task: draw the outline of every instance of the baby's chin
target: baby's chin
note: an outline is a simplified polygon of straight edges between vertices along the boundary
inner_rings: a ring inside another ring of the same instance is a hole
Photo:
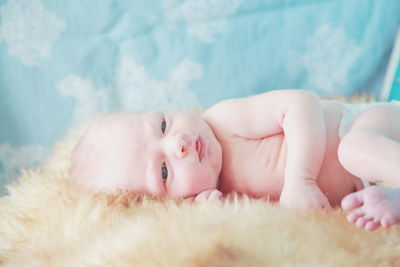
[[[211,167],[219,174],[220,171],[222,166],[222,148],[220,142],[219,142],[211,128],[207,125],[208,130],[206,134],[206,137],[208,144],[210,150],[208,155]]]
[[[211,155],[209,155],[210,159],[210,163],[215,175],[217,176],[216,179],[218,179],[222,166],[222,150],[221,146],[219,142],[215,140],[212,144],[213,145],[211,153]]]

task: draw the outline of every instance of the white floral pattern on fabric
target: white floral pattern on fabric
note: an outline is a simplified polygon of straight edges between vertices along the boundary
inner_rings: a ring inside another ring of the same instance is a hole
[[[58,19],[55,15],[44,8],[40,0],[12,0],[7,4],[0,7],[0,17],[2,17],[2,23],[0,26],[0,42],[5,41],[8,45],[8,50],[10,55],[19,58],[24,65],[31,66],[38,66],[41,59],[50,59],[53,42],[58,39],[61,32],[66,28],[66,23]]]
[[[184,60],[170,71],[169,78],[167,82],[151,79],[143,66],[139,65],[131,56],[124,56],[115,71],[115,77],[112,85],[107,88],[97,89],[91,81],[80,77],[76,75],[71,75],[62,80],[58,85],[58,91],[64,97],[71,97],[75,98],[77,102],[75,106],[74,117],[74,121],[86,119],[94,115],[98,112],[105,112],[116,109],[119,110],[154,110],[177,109],[189,109],[200,108],[200,104],[196,95],[189,87],[189,83],[193,80],[201,78],[203,74],[203,68],[201,64],[188,60]]]
[[[228,26],[227,16],[235,14],[237,10],[244,0],[187,0],[178,6],[174,5],[174,1],[166,1],[164,8],[167,23],[178,23],[184,20],[187,24],[187,29],[188,33],[195,36],[200,40],[206,43],[210,43],[214,42],[217,35],[226,31]]]
[[[354,40],[347,36],[344,28],[335,28],[329,24],[320,25],[306,43],[306,50],[304,54],[300,54],[292,51],[291,58],[295,63],[288,65],[289,70],[292,76],[298,76],[304,68],[307,72],[307,79],[308,83],[322,90],[326,94],[331,94],[348,91],[350,72],[357,62],[362,53],[362,47],[356,45]]]
[[[169,81],[161,81],[150,78],[144,67],[140,65],[131,56],[125,56],[122,60],[116,71],[114,92],[118,95],[119,104],[118,106],[126,110],[152,110],[157,109],[161,110],[168,109],[184,109],[201,107],[199,101],[195,93],[188,86],[190,82],[203,76],[203,69],[202,65],[196,62],[185,59],[170,71],[169,77]]]
[[[73,121],[75,121],[87,119],[99,112],[105,111],[109,111],[110,105],[109,101],[110,101],[107,89],[96,89],[95,85],[91,81],[87,79],[82,78],[76,75],[69,75],[58,84],[58,90],[60,94],[64,97],[71,97],[75,98],[77,102],[75,106],[74,115]]]
[[[33,144],[16,147],[11,146],[9,143],[0,144],[0,164],[3,170],[0,174],[0,195],[4,193],[2,189],[4,184],[5,185],[17,177],[20,173],[21,169],[31,169],[35,167],[45,159],[50,154],[48,148],[38,145]]]

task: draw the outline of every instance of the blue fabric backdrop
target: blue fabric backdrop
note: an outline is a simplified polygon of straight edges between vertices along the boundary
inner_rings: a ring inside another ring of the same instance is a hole
[[[274,89],[285,88],[311,89],[323,96],[340,94],[349,95],[361,89],[378,95],[396,30],[400,22],[400,0],[165,0],[140,1],[94,0],[0,0],[0,193],[4,193],[3,185],[17,176],[20,168],[33,168],[49,155],[49,149],[55,140],[59,140],[77,120],[85,119],[100,111],[144,109],[207,107],[224,98],[244,96]]]

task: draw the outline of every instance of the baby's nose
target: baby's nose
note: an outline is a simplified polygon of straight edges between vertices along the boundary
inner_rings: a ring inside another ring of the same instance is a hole
[[[189,136],[185,134],[181,133],[177,133],[175,136],[175,140],[176,144],[175,149],[175,154],[177,158],[183,158],[187,156],[189,152],[190,147],[192,143],[192,142]]]

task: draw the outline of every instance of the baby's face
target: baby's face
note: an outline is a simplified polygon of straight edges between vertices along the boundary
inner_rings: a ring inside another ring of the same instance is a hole
[[[112,192],[118,189],[139,192],[156,194],[161,196],[178,197],[187,197],[195,195],[203,190],[216,188],[222,162],[222,154],[221,147],[209,126],[203,119],[183,113],[171,112],[149,112],[147,113],[120,113],[114,114],[102,120],[88,130],[75,152],[75,161],[86,161],[87,172],[79,178],[79,169],[76,173],[78,183],[96,190]]]

